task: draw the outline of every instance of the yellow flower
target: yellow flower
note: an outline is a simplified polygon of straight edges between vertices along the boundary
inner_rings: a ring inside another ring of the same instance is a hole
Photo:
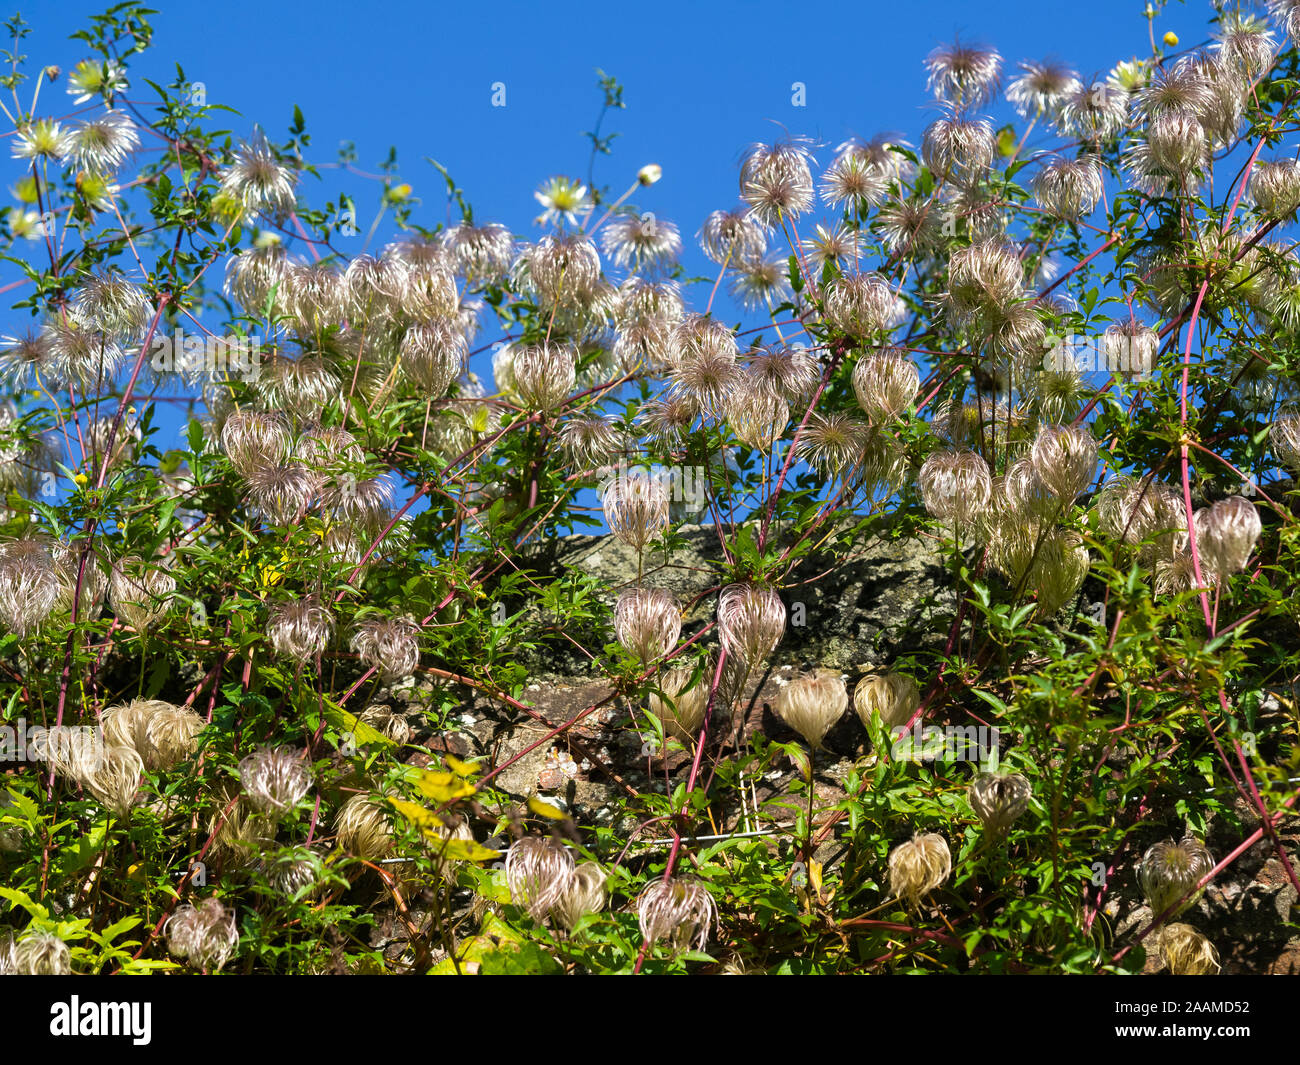
[[[1173,31],[1168,31],[1163,36],[1163,42],[1170,47],[1176,47],[1180,41],[1178,37]]]

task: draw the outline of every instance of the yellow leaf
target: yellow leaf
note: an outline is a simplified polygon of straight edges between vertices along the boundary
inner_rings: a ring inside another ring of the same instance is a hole
[[[442,840],[439,830],[445,828],[444,823],[432,812],[416,803],[405,800],[389,798],[389,801],[397,811],[401,815],[424,834]]]
[[[554,820],[561,820],[567,816],[564,811],[534,795],[528,799],[529,809],[536,815]]]
[[[474,862],[484,862],[500,858],[500,852],[484,846],[472,840],[453,839],[438,847],[438,853],[442,856],[451,860]]]
[[[466,777],[477,775],[478,771],[478,766],[474,764],[465,762],[449,754],[444,754],[442,758],[455,774],[459,776]]]
[[[407,778],[423,796],[439,803],[448,803],[474,794],[476,789],[474,785],[458,778],[451,773],[431,770],[413,769],[407,772]]]

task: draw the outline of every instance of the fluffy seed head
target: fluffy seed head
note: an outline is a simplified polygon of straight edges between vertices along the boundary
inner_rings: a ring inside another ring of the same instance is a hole
[[[1210,940],[1195,928],[1187,924],[1174,922],[1163,926],[1160,932],[1160,952],[1171,975],[1216,975],[1221,969],[1218,951]]]
[[[512,368],[516,390],[527,408],[542,411],[554,411],[572,394],[576,378],[575,356],[571,348],[564,344],[546,343],[520,349],[515,353]]]
[[[307,662],[325,650],[333,636],[335,625],[333,615],[317,596],[309,596],[301,600],[287,600],[271,603],[268,613],[267,635],[275,653],[300,662]]]
[[[250,471],[246,476],[247,500],[267,525],[289,526],[297,523],[315,496],[319,485],[318,475],[302,463],[288,463],[281,465],[269,465]]]
[[[665,654],[675,646],[681,630],[681,615],[672,593],[664,589],[633,587],[621,593],[616,603],[614,620],[617,639],[621,646],[646,664]]]
[[[440,399],[445,396],[450,385],[462,372],[468,357],[468,346],[465,335],[454,319],[434,319],[410,324],[404,334],[400,346],[400,364],[403,375],[429,398]]]
[[[712,674],[707,668],[700,673],[688,666],[668,670],[656,682],[660,691],[651,691],[648,700],[649,712],[660,721],[666,733],[686,743],[692,740],[702,727],[705,717]]]
[[[1068,221],[1076,221],[1090,213],[1101,199],[1102,181],[1100,167],[1094,158],[1085,156],[1077,159],[1053,158],[1040,169],[1033,182],[1034,196],[1041,209],[1051,216]]]
[[[494,283],[501,280],[508,272],[514,253],[514,241],[509,229],[503,225],[493,222],[478,227],[464,221],[449,228],[442,236],[443,245],[450,251],[457,272],[469,281]]]
[[[848,705],[848,694],[843,678],[838,671],[819,669],[794,678],[779,694],[776,709],[784,721],[804,738],[813,749],[820,749],[826,733],[841,717]]]
[[[1280,413],[1275,419],[1270,430],[1270,443],[1273,451],[1280,462],[1292,469],[1300,470],[1300,412],[1293,410],[1287,410]]]
[[[968,799],[987,832],[992,835],[1001,835],[1028,807],[1032,792],[1029,782],[1023,775],[1016,773],[980,773],[973,782],[968,791]]]
[[[238,204],[242,214],[249,216],[260,213],[274,220],[283,220],[294,210],[296,203],[295,197],[296,173],[280,163],[266,138],[260,133],[251,140],[243,143],[234,151],[232,162],[220,175],[220,194],[233,204]]]
[[[1276,161],[1259,161],[1251,174],[1249,185],[1249,194],[1256,207],[1266,219],[1284,221],[1292,217],[1300,207],[1300,162],[1288,158]]]
[[[364,665],[377,671],[386,684],[412,675],[419,664],[418,636],[420,629],[412,616],[404,615],[396,618],[371,617],[359,622],[353,632],[350,643],[351,650],[360,656]]]
[[[280,462],[287,458],[290,450],[290,433],[285,419],[277,413],[266,411],[235,411],[226,418],[220,434],[221,447],[237,472],[244,477],[255,471]]]
[[[787,615],[786,608],[775,589],[769,586],[749,583],[727,585],[720,593],[717,610],[721,642],[729,656],[738,658],[752,669],[773,651],[784,635]]]
[[[527,910],[535,921],[541,922],[571,889],[576,873],[574,858],[564,846],[551,838],[524,837],[512,843],[507,853],[505,865],[506,878],[513,903]]]
[[[177,581],[167,570],[174,555],[148,564],[138,556],[125,556],[113,565],[109,583],[109,599],[113,609],[121,620],[138,631],[145,630],[166,616],[170,611]]]
[[[825,295],[824,310],[827,320],[837,328],[853,336],[867,336],[896,329],[901,320],[904,309],[892,285],[881,275],[873,273],[840,276],[829,288]]]
[[[178,907],[168,919],[165,929],[169,950],[174,956],[185,960],[196,969],[219,971],[237,949],[240,938],[236,926],[236,918],[234,909],[227,909],[217,897],[211,896],[196,904],[185,903]]]
[[[988,505],[992,490],[992,478],[988,465],[980,455],[973,451],[941,450],[931,454],[919,470],[918,480],[924,504],[929,514],[939,520],[964,525],[982,513]]]
[[[880,674],[869,674],[863,677],[856,686],[853,697],[855,710],[865,726],[869,727],[873,718],[878,718],[880,723],[887,728],[905,725],[920,705],[920,692],[915,680],[904,674],[891,672]]]
[[[640,551],[654,538],[669,527],[669,489],[662,479],[637,472],[630,472],[613,477],[603,492],[603,509],[607,525],[616,538]]]
[[[60,582],[50,550],[43,542],[32,539],[19,539],[0,545],[0,624],[20,637],[25,637],[35,630],[54,609],[60,593]]]
[[[680,253],[682,244],[677,226],[652,214],[642,215],[633,212],[616,215],[606,223],[601,233],[601,243],[606,255],[619,267],[635,271],[652,271],[670,268]]]
[[[62,939],[53,933],[36,930],[25,933],[13,947],[13,961],[18,973],[24,975],[71,975],[71,960],[70,949]]]
[[[593,862],[584,862],[576,866],[568,888],[554,904],[552,913],[562,926],[571,931],[583,917],[602,911],[608,899],[608,893],[606,885],[607,876],[601,867]]]
[[[1198,550],[1203,570],[1216,581],[1221,582],[1231,575],[1244,569],[1262,531],[1262,522],[1254,505],[1244,497],[1232,496],[1194,514]]]
[[[311,773],[303,750],[285,747],[261,747],[239,762],[239,776],[246,797],[256,811],[275,820],[282,818],[306,795],[311,786]]]
[[[853,386],[860,406],[875,425],[888,421],[908,408],[915,398],[920,382],[919,369],[902,350],[891,349],[870,355],[859,360],[853,371]]]
[[[109,747],[124,747],[135,751],[140,757],[145,768],[154,771],[169,768],[193,754],[197,747],[197,738],[204,725],[204,719],[192,709],[159,700],[134,700],[128,703],[115,705],[104,710],[102,720],[104,738]]]
[[[775,145],[755,144],[749,151],[741,167],[740,184],[741,199],[748,204],[756,221],[769,229],[779,227],[784,220],[794,217],[812,208],[815,198],[808,146],[796,141],[789,141]]]
[[[1018,64],[1021,73],[1009,82],[1006,92],[1006,98],[1023,118],[1030,119],[1046,114],[1053,115],[1058,112],[1068,95],[1077,91],[1081,84],[1075,72],[1064,66],[1052,61],[1026,61]]]
[[[922,159],[937,179],[960,185],[970,185],[980,180],[992,165],[995,154],[995,135],[991,124],[986,119],[939,118],[925,129],[922,139]]]
[[[1057,499],[1068,505],[1087,489],[1095,474],[1098,457],[1097,444],[1086,424],[1045,426],[1039,433],[1032,446],[1030,460],[1040,483]]]
[[[656,879],[638,897],[636,904],[642,937],[652,944],[664,939],[672,951],[679,952],[692,948],[703,951],[716,917],[716,906],[706,887],[700,881],[684,878],[674,878],[667,881]]]
[[[843,412],[831,412],[826,414],[813,413],[806,423],[797,448],[797,456],[807,461],[827,478],[841,477],[848,482],[859,474],[871,431],[866,423]]]
[[[950,875],[952,868],[952,856],[947,842],[941,835],[934,833],[923,834],[918,833],[909,841],[899,845],[890,853],[888,862],[890,889],[896,897],[905,900],[912,908],[916,908],[921,898],[938,888]]]
[[[1146,851],[1138,869],[1139,884],[1152,910],[1153,915],[1160,915],[1191,890],[1215,866],[1213,856],[1204,845],[1188,835],[1179,843],[1169,840],[1155,844]],[[1175,913],[1179,912],[1195,901],[1194,897],[1188,899]]]
[[[370,861],[376,861],[389,855],[393,847],[393,837],[386,812],[382,804],[367,794],[359,793],[349,797],[340,808],[334,822],[339,846],[352,855]]]
[[[719,210],[711,213],[705,220],[698,235],[698,239],[705,256],[718,265],[736,266],[746,263],[761,260],[767,251],[767,241],[762,227],[747,210],[723,211]]]
[[[995,50],[976,47],[956,41],[952,44],[940,46],[931,51],[925,62],[927,73],[927,88],[934,92],[936,98],[958,109],[980,107],[989,101],[998,91],[1003,58]]]

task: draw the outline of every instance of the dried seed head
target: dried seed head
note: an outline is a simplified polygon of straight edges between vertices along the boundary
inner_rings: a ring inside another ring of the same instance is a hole
[[[12,947],[13,962],[18,974],[25,975],[71,975],[71,960],[70,949],[62,939],[53,933],[36,930],[25,933]]]
[[[740,384],[730,396],[726,418],[728,424],[737,437],[747,446],[766,453],[783,434],[789,422],[790,410],[787,400],[781,395],[775,393],[753,372],[752,368],[744,374]]]
[[[1090,568],[1090,557],[1080,535],[1072,530],[1058,527],[1043,535],[1025,581],[1026,586],[1034,590],[1039,603],[1039,613],[1043,616],[1050,616],[1059,610],[1077,594]],[[1030,544],[1029,552],[1032,557],[1034,545]]]
[[[1094,157],[1086,156],[1076,159],[1054,158],[1045,164],[1035,177],[1033,183],[1034,196],[1040,208],[1049,215],[1067,221],[1077,221],[1091,212],[1100,200],[1102,192],[1102,178],[1099,164]]]
[[[617,475],[608,482],[603,493],[603,508],[606,521],[612,534],[622,542],[640,551],[653,539],[669,527],[669,490],[662,480],[639,472],[628,472]]]
[[[461,374],[468,358],[468,346],[464,332],[455,319],[436,319],[411,324],[403,335],[400,347],[400,363],[402,374],[428,398],[439,399],[445,396],[451,383]]]
[[[950,316],[959,324],[969,322],[977,316],[1004,315],[1012,305],[1022,297],[1024,271],[1019,255],[1011,245],[996,239],[976,243],[953,253],[949,261],[949,282],[946,302]]]
[[[644,665],[665,654],[675,646],[681,630],[682,619],[673,594],[665,589],[634,587],[621,593],[616,603],[614,615],[615,632],[619,643],[628,652],[637,656]]]
[[[599,255],[595,246],[590,240],[577,234],[560,234],[544,237],[519,257],[522,261],[517,261],[515,269],[524,271],[528,283],[547,306],[562,304],[573,305],[587,298],[600,278],[601,266]]]
[[[514,253],[514,241],[509,228],[496,222],[478,226],[462,222],[449,228],[442,236],[442,242],[451,254],[457,272],[471,282],[498,283],[508,272]]]
[[[0,545],[0,624],[20,637],[28,636],[51,614],[59,599],[61,587],[53,556],[48,546],[41,541],[25,538]]]
[[[864,421],[841,412],[832,412],[827,414],[813,413],[805,425],[796,450],[797,456],[806,461],[828,478],[840,477],[849,482],[859,475],[867,444],[871,436],[871,428]]]
[[[559,431],[560,442],[573,469],[580,472],[597,469],[612,461],[621,449],[621,437],[617,426],[611,419],[601,416],[570,418],[564,422]]]
[[[1204,573],[1216,582],[1222,582],[1232,574],[1244,570],[1262,530],[1262,522],[1254,505],[1244,497],[1233,496],[1196,512],[1194,518],[1198,549]]]
[[[769,229],[779,227],[783,221],[795,217],[811,208],[815,200],[808,145],[795,141],[788,141],[771,146],[758,143],[751,148],[741,166],[740,183],[741,197],[757,221]]]
[[[237,472],[245,477],[257,470],[280,463],[288,457],[290,450],[290,437],[287,421],[278,413],[263,411],[235,411],[226,418],[221,430],[220,438],[221,448]]]
[[[1194,927],[1183,923],[1170,923],[1161,928],[1159,939],[1160,952],[1171,975],[1216,975],[1221,969],[1218,952],[1211,941]]]
[[[292,213],[296,206],[295,191],[297,176],[291,169],[281,164],[266,138],[260,133],[250,141],[243,143],[234,151],[231,165],[220,173],[220,194],[239,206],[246,217],[260,212],[273,220],[282,220]]]
[[[293,899],[305,891],[308,896],[321,881],[324,871],[321,856],[310,847],[290,847],[281,849],[260,863],[260,869],[271,889],[288,898]]]
[[[120,620],[138,631],[145,630],[166,616],[172,608],[172,596],[178,586],[176,580],[168,571],[174,560],[174,554],[148,564],[138,556],[125,556],[113,565],[109,582],[109,602]]]
[[[97,395],[113,382],[124,358],[122,346],[73,316],[68,316],[66,320],[57,319],[46,324],[42,332],[44,346],[48,356],[48,370],[55,382],[63,386],[72,386],[85,395]]]
[[[315,595],[301,600],[288,600],[271,603],[268,613],[267,637],[276,653],[301,662],[308,662],[324,651],[333,637],[335,625],[332,613]]]
[[[92,763],[93,768],[78,781],[98,802],[120,817],[125,816],[135,804],[138,796],[141,776],[145,768],[140,755],[130,748],[109,746],[103,753],[101,757]]]
[[[931,51],[925,62],[927,73],[927,88],[933,91],[936,98],[958,109],[981,107],[995,96],[999,87],[1002,63],[1002,58],[996,50],[980,48],[956,41],[952,44],[940,46]]]
[[[1291,218],[1300,206],[1300,161],[1284,159],[1273,162],[1263,161],[1258,162],[1250,177],[1249,196],[1265,219],[1284,221]]]
[[[986,119],[938,118],[926,128],[922,137],[922,157],[925,164],[938,180],[965,186],[978,182],[992,166],[996,145],[993,127]]]
[[[989,835],[1001,835],[1028,807],[1032,792],[1029,782],[1023,775],[1016,773],[981,773],[974,780],[968,791],[968,800]]]
[[[196,904],[185,903],[178,907],[168,919],[165,928],[169,949],[173,956],[184,959],[193,967],[202,970],[220,970],[238,947],[239,938],[233,909],[228,909],[213,895]]]
[[[273,290],[277,291],[276,306],[282,313],[285,308],[285,295],[276,287],[282,285],[288,260],[284,246],[277,241],[252,247],[234,256],[226,264],[225,291],[246,314],[257,316],[262,315]]]
[[[568,893],[572,887],[576,875],[574,857],[564,846],[551,838],[526,837],[513,842],[507,853],[505,866],[507,884],[514,904],[527,910],[535,921],[541,922]]]
[[[412,676],[419,664],[418,625],[411,614],[393,618],[371,617],[357,623],[350,641],[351,652],[359,655],[364,665],[377,671],[386,684]]]
[[[1095,81],[1077,86],[1065,94],[1057,125],[1062,134],[1092,143],[1113,139],[1125,126],[1128,118],[1129,104],[1128,93],[1121,88],[1104,81]]]
[[[1145,139],[1139,141],[1125,154],[1125,164],[1138,188],[1149,195],[1161,196],[1173,191],[1190,193],[1198,188],[1200,173],[1208,163],[1209,145],[1203,127],[1194,115],[1181,111],[1162,113],[1150,121],[1145,131]]]
[[[111,340],[123,344],[139,339],[144,332],[150,317],[150,306],[143,290],[114,270],[90,274],[78,289],[73,301],[73,312],[81,321]]]
[[[512,367],[515,389],[526,408],[547,412],[557,410],[572,393],[576,379],[575,354],[569,346],[555,343],[548,343],[540,345],[525,347],[515,352]]]
[[[283,465],[268,465],[252,470],[246,475],[246,500],[268,526],[291,526],[299,522],[317,493],[319,482],[318,475],[302,463],[288,463]]]
[[[1155,538],[1157,542],[1144,554],[1168,558],[1174,553],[1174,548],[1186,540],[1186,514],[1181,494],[1171,486],[1147,478],[1118,477],[1107,481],[1099,493],[1096,506],[1101,530],[1117,541],[1130,545],[1136,545]]]
[[[750,212],[744,210],[730,211],[719,210],[711,213],[706,219],[698,235],[702,250],[708,259],[719,265],[735,266],[763,259],[767,251],[767,241],[762,227]]]
[[[717,611],[721,643],[729,656],[737,658],[752,670],[773,651],[784,635],[787,615],[786,608],[775,589],[769,586],[747,583],[729,585],[720,592]]]
[[[1107,357],[1108,367],[1120,373],[1149,373],[1154,369],[1159,345],[1159,336],[1156,330],[1132,319],[1125,321],[1116,322],[1108,326],[1103,336],[1103,342]]]
[[[1139,884],[1152,910],[1153,915],[1161,914],[1192,890],[1196,885],[1215,866],[1213,856],[1204,845],[1192,837],[1188,836],[1178,843],[1168,840],[1155,844],[1146,851],[1138,869]],[[1180,912],[1195,901],[1195,895],[1181,905],[1175,913]]]
[[[303,750],[285,747],[261,747],[239,762],[239,776],[246,797],[255,810],[274,820],[284,817],[307,793],[311,786],[311,773]]]
[[[795,677],[779,694],[776,709],[784,721],[802,736],[813,749],[820,749],[826,734],[848,707],[848,694],[843,678],[837,670],[818,669]]]
[[[1052,61],[1039,62],[1027,61],[1018,64],[1022,73],[1009,82],[1006,92],[1006,98],[1023,118],[1030,119],[1046,114],[1055,115],[1060,109],[1068,95],[1078,90],[1081,84],[1074,71]]]
[[[693,879],[676,878],[666,881],[657,878],[638,897],[636,904],[642,936],[650,945],[664,939],[675,953],[692,948],[703,950],[707,943],[712,926],[716,918],[716,907],[712,897],[702,882]]]
[[[952,856],[947,842],[941,835],[934,833],[925,834],[917,833],[911,841],[900,844],[889,855],[889,882],[892,893],[915,908],[923,897],[942,885],[952,871]]]
[[[884,727],[889,728],[906,725],[920,705],[920,692],[916,683],[911,677],[904,674],[890,672],[881,674],[869,674],[863,677],[856,686],[853,697],[855,710],[865,726],[869,727],[873,717],[877,717]]]
[[[908,408],[915,398],[920,382],[919,369],[902,350],[891,349],[870,355],[859,360],[853,371],[853,386],[860,406],[875,425],[890,420]]]
[[[788,280],[788,262],[778,255],[742,264],[733,272],[729,285],[729,292],[738,303],[747,310],[752,311],[773,307],[790,299],[792,292]]]
[[[1300,412],[1293,410],[1284,410],[1275,418],[1270,431],[1270,441],[1273,452],[1281,463],[1294,470],[1300,470]]]
[[[992,490],[992,479],[988,464],[975,451],[941,450],[931,454],[920,469],[918,479],[924,504],[929,514],[942,521],[965,525],[981,514],[989,504]]]
[[[852,336],[865,337],[893,331],[901,322],[905,309],[893,287],[885,278],[876,273],[845,275],[835,280],[825,294],[824,307],[826,319],[837,328]]]
[[[651,214],[641,215],[633,211],[617,215],[606,222],[601,233],[601,243],[606,255],[619,267],[634,271],[656,271],[670,269],[683,248],[677,225]]]
[[[123,111],[110,110],[90,120],[79,123],[71,128],[61,143],[61,162],[74,163],[78,169],[106,178],[122,166],[130,154],[140,146],[140,137],[136,125]]]
[[[585,862],[577,865],[567,891],[555,903],[552,910],[554,917],[567,929],[572,931],[581,919],[587,915],[602,912],[609,896],[606,885],[607,876],[601,867],[593,862]]]
[[[197,738],[204,725],[204,719],[192,709],[159,700],[134,700],[129,703],[115,705],[104,710],[102,717],[103,735],[109,746],[129,748],[139,754],[145,768],[154,771],[169,768],[193,754],[197,747]]]
[[[1039,433],[1032,446],[1030,459],[1039,481],[1047,491],[1063,504],[1069,505],[1089,487],[1095,474],[1099,451],[1096,442],[1087,426],[1082,424],[1045,426]]]
[[[685,665],[668,671],[657,680],[659,691],[651,691],[648,700],[648,712],[659,720],[667,734],[675,737],[684,743],[692,741],[704,723],[712,677],[712,673],[706,668],[701,671]]]
[[[341,806],[334,821],[339,846],[349,853],[359,858],[371,861],[377,861],[389,855],[393,849],[394,841],[387,814],[382,803],[367,794],[359,793],[351,796]]]

